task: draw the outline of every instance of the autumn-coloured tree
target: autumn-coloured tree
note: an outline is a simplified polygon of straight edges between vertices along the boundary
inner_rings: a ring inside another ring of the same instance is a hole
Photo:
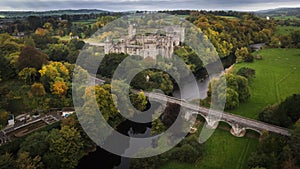
[[[62,81],[58,80],[54,82],[52,86],[52,93],[58,95],[62,96],[66,95],[68,88],[68,87],[64,81]]]
[[[58,80],[68,83],[70,79],[70,72],[71,72],[73,68],[70,64],[66,63],[56,62],[51,62],[47,65],[44,65],[40,71],[39,69],[39,72],[41,76],[41,80],[47,92],[52,92],[53,86],[54,83]]]
[[[43,169],[44,167],[43,162],[42,164],[41,157],[39,156],[37,156],[33,158],[30,157],[28,152],[24,152],[20,153],[17,160],[16,161],[16,162],[18,169]]]
[[[43,37],[44,36],[46,36],[49,32],[47,29],[39,28],[37,30],[36,28],[35,34],[36,34]]]
[[[44,84],[38,83],[34,83],[31,87],[31,93],[35,96],[44,96],[46,94],[45,89],[43,85]]]
[[[19,70],[21,70],[27,67],[30,68],[34,68],[37,70],[41,69],[43,64],[45,64],[48,62],[47,59],[48,56],[45,54],[41,52],[33,47],[27,46],[29,47],[26,47],[22,50],[18,59],[18,66]]]
[[[245,61],[246,58],[249,53],[248,49],[246,48],[248,47],[243,47],[241,48],[236,50],[235,54],[236,56],[236,62],[239,63]]]

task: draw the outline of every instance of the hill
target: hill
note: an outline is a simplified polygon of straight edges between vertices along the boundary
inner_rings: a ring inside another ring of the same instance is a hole
[[[36,16],[59,16],[67,14],[68,15],[75,15],[90,14],[94,14],[109,13],[113,13],[111,12],[102,10],[94,9],[84,9],[74,10],[68,9],[70,10],[60,10],[42,11],[0,11],[0,16],[8,18],[19,17]]]

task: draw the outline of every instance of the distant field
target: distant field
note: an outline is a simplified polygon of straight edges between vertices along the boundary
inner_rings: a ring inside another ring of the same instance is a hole
[[[280,20],[284,20],[291,19],[300,20],[300,18],[295,16],[274,16],[272,17],[271,15],[271,19],[272,18]]]
[[[97,22],[97,20],[95,19],[92,19],[88,20],[82,20],[73,22],[73,24],[78,24],[87,25],[91,25]]]
[[[59,37],[61,36],[54,36],[54,37],[59,39],[60,40],[65,41],[69,41],[70,40],[70,36],[66,35],[68,36]]]
[[[230,134],[229,131],[225,131],[218,128],[214,133],[212,137],[206,142],[204,146],[205,150],[203,158],[198,160],[195,164],[191,164],[181,163],[174,161],[169,162],[161,167],[160,169],[243,169],[247,168],[247,160],[249,156],[255,149],[258,143],[258,139],[244,137],[240,138],[235,137]]]
[[[294,31],[299,30],[300,30],[300,27],[294,26],[277,26],[276,29],[277,29],[275,33],[276,36],[281,35],[287,35]]]
[[[0,15],[0,18],[5,18],[5,16],[4,15]]]
[[[256,76],[251,83],[251,96],[250,100],[246,103],[242,103],[239,107],[229,112],[252,118],[257,119],[260,111],[265,107],[269,105],[283,101],[286,97],[290,96],[295,93],[300,93],[300,73],[299,75],[300,67],[300,49],[265,49],[255,53],[263,56],[263,60],[257,60],[253,63],[243,63],[235,65],[235,71],[242,67],[248,67],[252,68],[256,70]]]
[[[239,18],[232,16],[217,16],[219,17],[233,20],[239,20]]]

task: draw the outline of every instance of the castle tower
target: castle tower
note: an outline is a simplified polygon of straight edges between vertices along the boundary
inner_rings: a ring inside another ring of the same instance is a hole
[[[128,33],[129,39],[135,38],[133,37],[136,35],[136,31],[135,24],[130,24],[128,29]]]
[[[104,43],[104,52],[105,54],[109,54],[111,46],[112,46],[112,41],[111,43],[108,37],[106,37],[106,39]]]

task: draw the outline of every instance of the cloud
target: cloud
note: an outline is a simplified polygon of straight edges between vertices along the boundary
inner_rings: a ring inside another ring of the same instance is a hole
[[[184,9],[190,9],[223,10],[238,10],[249,11],[282,7],[291,7],[300,6],[299,0],[225,0],[205,0],[1,0],[0,2],[1,10],[42,10],[65,9],[81,9],[85,8],[90,9],[103,9],[113,11],[143,10],[147,10]]]

